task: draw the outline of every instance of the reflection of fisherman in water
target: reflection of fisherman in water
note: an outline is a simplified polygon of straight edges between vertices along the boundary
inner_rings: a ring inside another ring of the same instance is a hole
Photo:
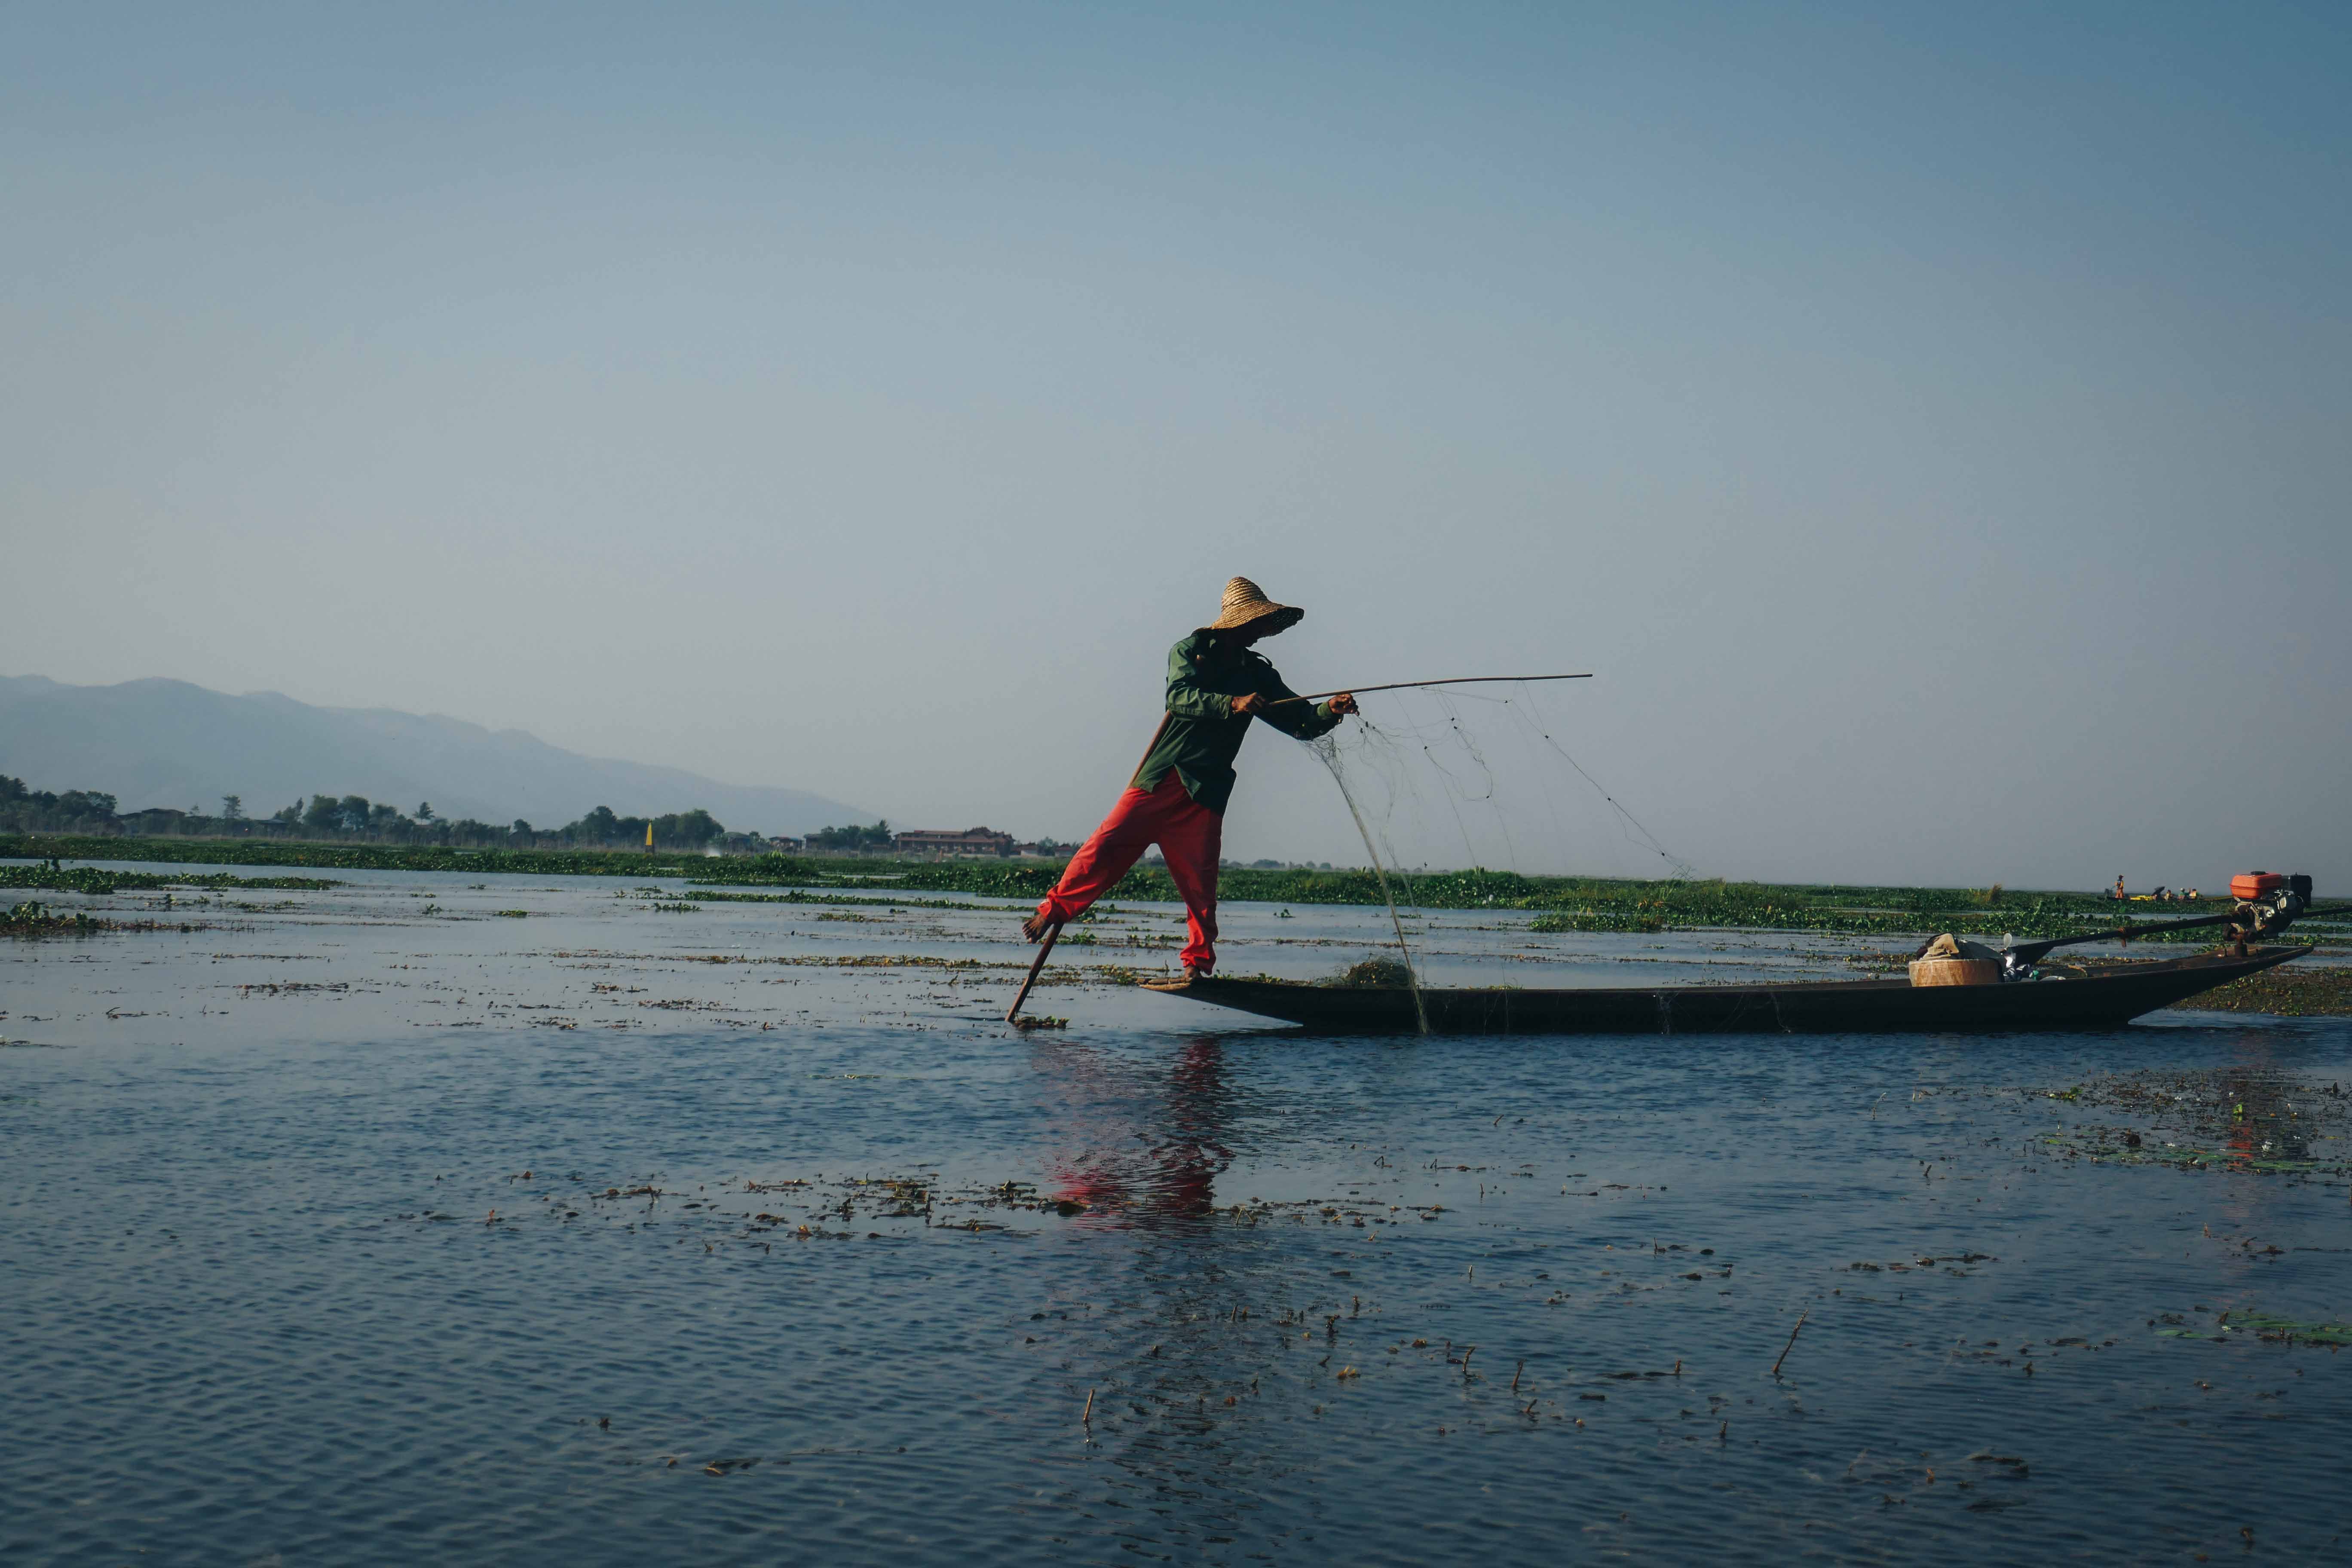
[[[1255,1092],[1234,1075],[1216,1039],[1116,1052],[1059,1040],[1034,1046],[1040,1101],[1054,1108],[1052,1141],[1041,1163],[1055,1194],[1105,1212],[1077,1224],[1097,1228],[1084,1246],[1091,1268],[1070,1302],[1087,1304],[1099,1345],[1079,1377],[1055,1373],[1062,1396],[1093,1397],[1090,1440],[1100,1444],[1106,1501],[1123,1517],[1171,1516],[1192,1539],[1246,1537],[1267,1480],[1311,1462],[1298,1450],[1304,1422],[1262,1416],[1259,1396],[1296,1395],[1309,1367],[1339,1342],[1307,1344],[1275,1309],[1293,1304],[1288,1252],[1271,1237],[1213,1217],[1215,1181],[1231,1165]]]
[[[2202,1147],[2216,1141],[2221,1169],[2279,1170],[2281,1163],[2308,1162],[2315,1156],[2313,1136],[2320,1122],[2314,1088],[2294,1080],[2275,1060],[2273,1042],[2262,1032],[2249,1031],[2237,1041],[2236,1062],[2208,1078],[2206,1094],[2189,1099],[2194,1121],[2184,1131]],[[2269,1181],[2256,1180],[2221,1183],[2204,1234],[2251,1252],[2293,1205],[2290,1186]]]
[[[1201,1217],[1214,1206],[1214,1181],[1233,1159],[1224,1141],[1231,1110],[1222,1047],[1214,1039],[1186,1041],[1172,1063],[1115,1060],[1092,1048],[1063,1041],[1040,1044],[1034,1058],[1039,1068],[1069,1096],[1071,1119],[1058,1150],[1047,1157],[1055,1196],[1141,1221]]]
[[[2307,1122],[2294,1110],[2294,1098],[2299,1093],[2307,1097],[2311,1091],[2286,1079],[2266,1062],[2254,1071],[2228,1071],[2221,1082],[2228,1101],[2224,1109],[2228,1119],[2222,1142],[2230,1157],[2243,1162],[2309,1160],[2313,1157]]]

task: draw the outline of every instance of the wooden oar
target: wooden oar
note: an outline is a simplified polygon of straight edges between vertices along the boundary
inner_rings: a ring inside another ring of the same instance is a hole
[[[1040,950],[1005,1016],[1007,1024],[1013,1024],[1027,996],[1036,982],[1062,929],[1061,921],[1048,923],[1040,945]]]

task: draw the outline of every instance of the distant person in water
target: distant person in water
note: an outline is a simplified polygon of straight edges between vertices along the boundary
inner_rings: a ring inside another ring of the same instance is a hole
[[[1341,693],[1317,706],[1297,700],[1272,665],[1252,645],[1298,623],[1306,612],[1271,602],[1249,578],[1234,577],[1225,587],[1221,616],[1178,642],[1169,654],[1164,717],[1145,758],[1108,816],[1068,864],[1058,883],[1023,928],[1030,942],[1085,910],[1121,879],[1151,844],[1158,843],[1188,913],[1189,940],[1181,954],[1185,984],[1213,970],[1222,819],[1236,779],[1233,764],[1254,717],[1301,741],[1326,734],[1357,709],[1352,694]]]

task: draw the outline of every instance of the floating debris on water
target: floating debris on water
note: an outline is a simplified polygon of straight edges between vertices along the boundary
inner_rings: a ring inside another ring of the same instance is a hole
[[[1412,984],[1412,975],[1408,965],[1400,959],[1376,954],[1350,966],[1328,983],[1336,987],[1402,989]]]

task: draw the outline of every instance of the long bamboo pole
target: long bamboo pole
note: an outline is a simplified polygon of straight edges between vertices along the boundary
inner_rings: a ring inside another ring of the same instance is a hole
[[[1339,689],[1329,691],[1282,699],[1265,704],[1269,707],[1318,700],[1344,693],[1359,695],[1368,692],[1461,684],[1505,682],[1529,682],[1591,679],[1591,671],[1570,674],[1465,678],[1416,681]]]

